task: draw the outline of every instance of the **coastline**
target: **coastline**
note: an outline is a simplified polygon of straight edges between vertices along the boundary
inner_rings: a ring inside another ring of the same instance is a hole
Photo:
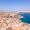
[[[22,30],[23,29],[24,30],[24,28],[26,29],[28,28],[29,29],[30,28],[30,25],[28,25],[20,21],[19,21],[19,16],[17,15],[17,13],[5,13],[3,14],[3,13],[0,15],[0,28],[1,28],[1,30],[3,29],[6,29],[7,30],[9,28],[13,29],[13,30],[18,30],[21,29]],[[3,27],[5,27],[3,28]],[[23,27],[25,27],[23,28]],[[27,27],[26,27],[27,26]],[[19,28],[18,27],[19,27]]]

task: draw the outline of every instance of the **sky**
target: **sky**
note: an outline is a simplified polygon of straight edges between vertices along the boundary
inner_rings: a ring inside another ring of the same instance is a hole
[[[0,11],[3,10],[8,11],[12,11],[23,10],[30,10],[30,0],[0,0]]]

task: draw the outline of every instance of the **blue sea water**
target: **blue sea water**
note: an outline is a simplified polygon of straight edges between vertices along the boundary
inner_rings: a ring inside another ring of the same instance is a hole
[[[24,18],[20,18],[21,22],[22,22],[30,24],[30,13],[22,13],[18,15],[20,15],[26,17]]]

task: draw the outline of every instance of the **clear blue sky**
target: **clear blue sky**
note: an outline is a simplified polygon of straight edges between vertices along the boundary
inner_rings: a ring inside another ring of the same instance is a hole
[[[9,11],[13,11],[20,10],[30,10],[30,0],[0,0],[0,9],[5,9]]]

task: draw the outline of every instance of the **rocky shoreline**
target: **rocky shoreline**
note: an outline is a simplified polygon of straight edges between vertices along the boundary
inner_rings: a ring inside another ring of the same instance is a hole
[[[19,21],[19,15],[18,17],[17,13],[1,13],[0,16],[0,30],[30,30],[30,25],[22,23],[23,22]]]

